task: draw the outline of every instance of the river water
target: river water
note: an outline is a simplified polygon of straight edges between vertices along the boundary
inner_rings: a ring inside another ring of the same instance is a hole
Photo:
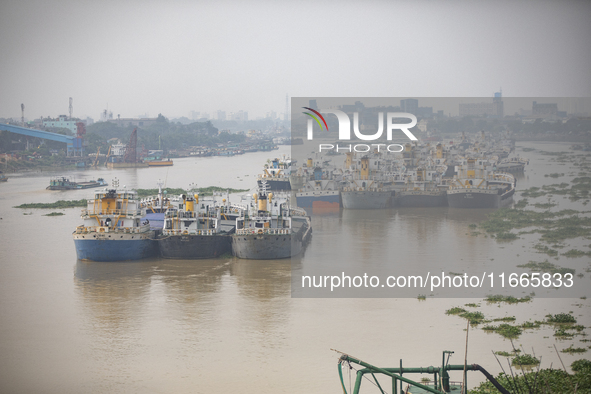
[[[516,316],[518,322],[543,319],[545,315],[572,311],[580,325],[591,326],[590,299],[534,297],[532,302],[513,305],[486,304],[479,298],[440,298],[427,293],[424,302],[411,293],[405,298],[309,298],[292,290],[292,265],[290,260],[252,261],[229,258],[199,261],[150,259],[137,262],[103,263],[77,261],[71,234],[80,221],[78,208],[58,210],[65,216],[42,216],[52,210],[18,209],[12,207],[24,203],[90,198],[92,190],[68,191],[45,191],[53,171],[12,174],[8,182],[0,185],[0,352],[0,392],[19,393],[186,393],[340,393],[335,348],[378,366],[415,366],[439,365],[443,349],[456,351],[451,363],[463,364],[466,320],[444,314],[446,309],[474,302],[488,318]],[[353,268],[355,261],[371,271],[373,261],[391,260],[391,248],[375,247],[376,239],[383,244],[413,245],[393,263],[411,267],[435,261],[437,270],[453,271],[452,261],[466,258],[480,272],[495,266],[512,267],[536,258],[539,262],[547,257],[531,251],[528,238],[501,244],[490,238],[469,236],[467,226],[485,219],[483,212],[452,213],[446,208],[425,214],[425,210],[388,210],[366,213],[351,211],[313,217],[314,236],[303,257],[296,260],[293,273],[301,275],[315,264],[329,266],[335,258]],[[79,181],[95,177],[116,178],[129,188],[155,188],[159,178],[169,187],[214,186],[250,189],[267,158],[290,153],[288,146],[278,151],[251,153],[242,156],[176,159],[173,167],[161,168],[79,170],[63,174]],[[580,335],[565,341],[555,340],[551,326],[524,332],[514,343],[541,356],[544,367],[561,365],[553,346],[563,349],[571,345],[588,348]],[[521,143],[537,150],[523,154],[531,159],[525,176],[519,179],[518,190],[551,182],[543,174],[571,171],[538,151],[568,151],[568,145]],[[501,371],[491,351],[510,351],[512,343],[498,335],[471,327],[467,362],[480,364],[494,374]],[[589,258],[561,259],[556,264],[577,269],[588,283]],[[469,374],[470,387],[482,381],[481,375]],[[582,357],[560,353],[565,364]],[[572,244],[583,250],[590,240],[575,240]],[[367,382],[363,386],[371,393],[373,386]],[[560,202],[561,209],[570,203]]]

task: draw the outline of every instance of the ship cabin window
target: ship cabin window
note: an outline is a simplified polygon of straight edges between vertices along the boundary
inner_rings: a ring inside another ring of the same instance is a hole
[[[255,227],[258,228],[263,228],[263,223],[258,222],[260,223],[255,223]]]

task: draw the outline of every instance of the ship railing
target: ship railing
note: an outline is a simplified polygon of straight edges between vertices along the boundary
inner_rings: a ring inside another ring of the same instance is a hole
[[[167,229],[163,230],[163,235],[171,236],[180,235],[194,235],[207,236],[211,236],[216,234],[216,231],[213,229],[196,229],[198,230],[193,229],[189,230],[171,229]]]
[[[141,215],[141,209],[131,210],[130,209],[124,210],[115,209],[111,210],[103,210],[85,209],[81,209],[81,216],[98,215],[102,215],[125,216],[129,217]]]
[[[115,233],[119,234],[121,233],[134,234],[146,232],[149,228],[149,225],[143,225],[139,227],[120,227],[98,226],[87,226],[81,225],[76,228],[75,232],[76,234],[95,233]]]
[[[245,228],[243,229],[237,229],[236,232],[237,235],[251,235],[255,234],[264,235],[288,235],[292,233],[292,230],[289,228]]]

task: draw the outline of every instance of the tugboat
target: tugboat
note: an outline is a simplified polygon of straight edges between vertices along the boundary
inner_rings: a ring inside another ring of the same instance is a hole
[[[216,206],[215,201],[200,201],[197,193],[192,196],[181,195],[179,209],[171,208],[166,212],[162,237],[158,239],[160,253],[163,258],[186,259],[204,259],[218,257],[232,252],[232,240],[231,235],[235,229],[235,218],[242,217],[246,207],[230,205],[228,201],[224,200],[225,205]]]
[[[455,167],[457,174],[451,183],[447,192],[447,200],[450,207],[455,208],[497,208],[502,207],[510,203],[515,190],[515,178],[510,174],[493,172],[491,163],[485,159],[462,159],[460,166]]]
[[[87,208],[82,211],[81,217],[84,223],[76,228],[73,235],[77,256],[79,260],[102,261],[115,261],[136,260],[157,255],[156,231],[150,229],[150,225],[146,221],[142,222],[142,212],[140,208],[140,203],[135,191],[123,189],[118,190],[118,179],[112,182],[113,189],[105,189],[96,193],[93,200],[89,200]]]
[[[287,191],[291,190],[290,177],[291,173],[292,159],[287,159],[281,160],[277,158],[272,160],[270,165],[266,164],[263,171],[263,174],[258,176],[257,184],[260,187],[265,180],[267,184],[267,190],[272,191],[281,191],[279,190]]]
[[[255,206],[251,211],[249,216],[240,217],[236,218],[236,230],[232,237],[232,252],[236,257],[246,259],[279,259],[292,257],[301,253],[303,246],[311,234],[311,222],[305,211],[297,208],[290,208],[288,196],[276,198],[279,201],[273,201],[274,195],[267,192],[265,181],[259,187],[259,192],[253,195]]]

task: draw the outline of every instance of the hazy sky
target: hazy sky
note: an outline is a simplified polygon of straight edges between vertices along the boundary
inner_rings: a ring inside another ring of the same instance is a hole
[[[74,98],[74,116],[98,118],[104,108],[124,117],[163,114],[168,117],[188,116],[191,110],[210,112],[220,109],[229,111],[247,110],[251,119],[272,110],[283,113],[286,96],[490,96],[502,86],[505,96],[591,97],[591,2],[585,1],[278,1],[104,1],[0,0],[0,117],[20,117],[20,104],[25,103],[25,117],[55,116],[68,113],[68,97]]]

